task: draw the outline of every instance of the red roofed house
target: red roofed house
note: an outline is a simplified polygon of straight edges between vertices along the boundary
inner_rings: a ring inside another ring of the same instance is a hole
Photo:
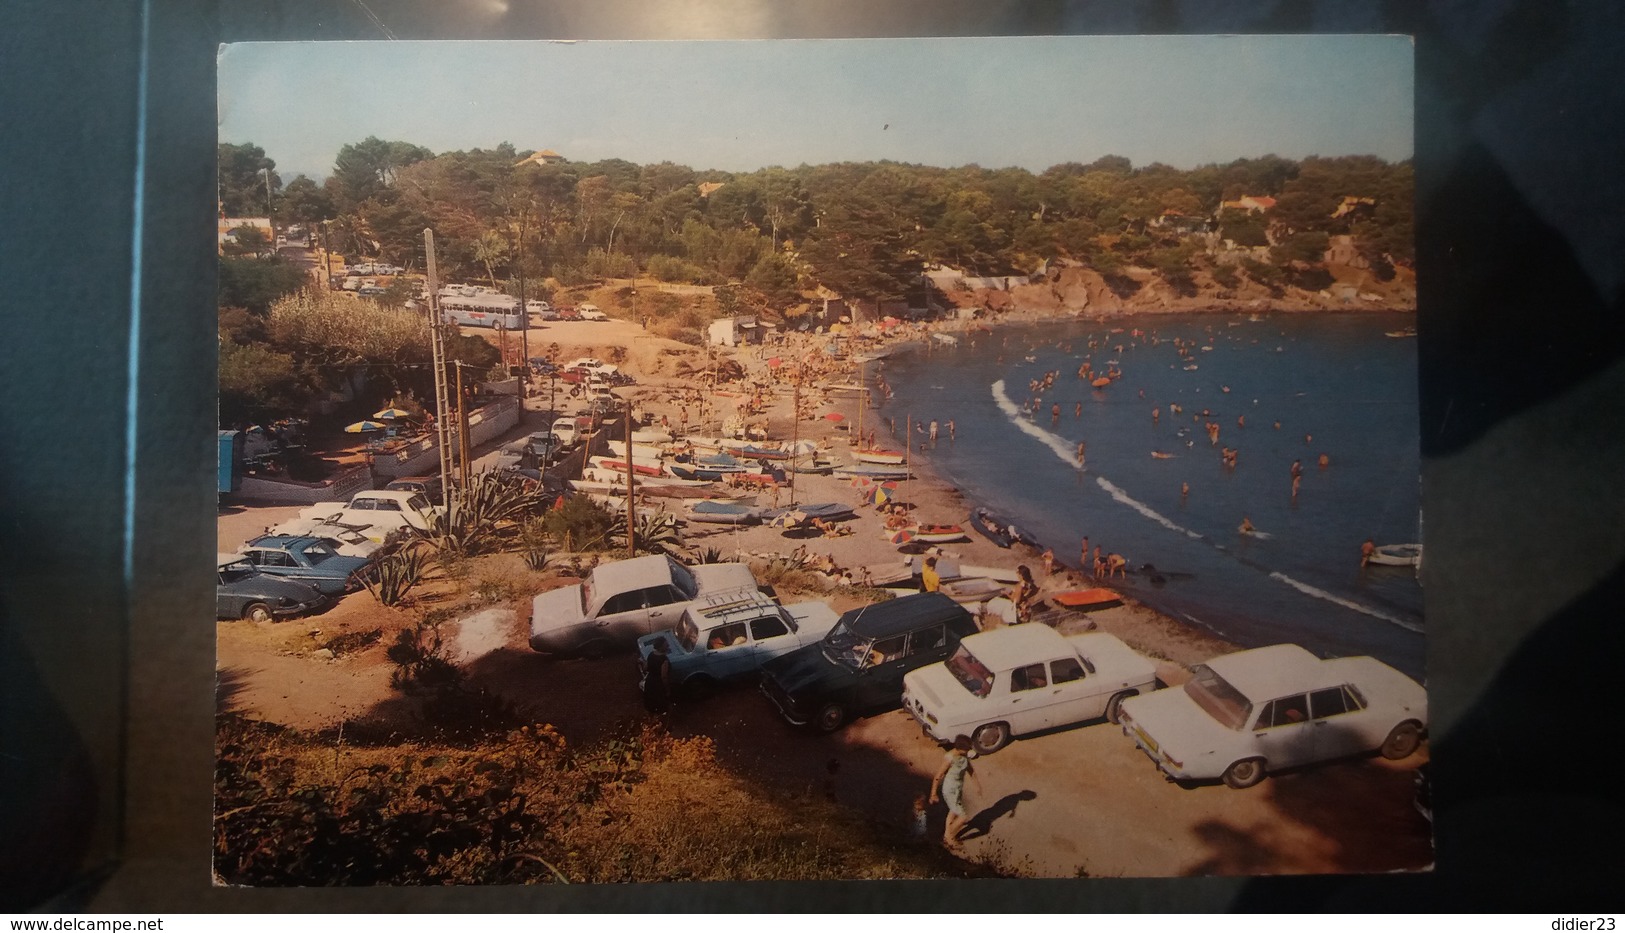
[[[539,165],[558,164],[567,161],[563,156],[549,149],[545,149],[533,153],[517,162],[515,167],[530,163]]]

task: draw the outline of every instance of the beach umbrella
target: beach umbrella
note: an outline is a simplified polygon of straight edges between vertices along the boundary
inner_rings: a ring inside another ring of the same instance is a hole
[[[347,426],[343,429],[347,433],[362,433],[370,431],[384,430],[387,426],[373,421],[360,421]]]
[[[916,533],[909,529],[901,529],[888,534],[888,541],[895,545],[899,545],[907,543],[913,539]]]
[[[876,485],[869,496],[874,505],[879,506],[886,504],[895,497],[895,492],[882,486]]]
[[[373,418],[390,420],[393,419],[402,419],[411,417],[411,412],[396,408],[390,407],[374,413],[371,417]]]
[[[845,416],[838,412],[831,412],[824,415],[823,419],[833,423],[837,423],[845,420]]]
[[[768,360],[767,363],[770,368],[777,368],[782,365],[782,358],[778,357],[773,357]]]

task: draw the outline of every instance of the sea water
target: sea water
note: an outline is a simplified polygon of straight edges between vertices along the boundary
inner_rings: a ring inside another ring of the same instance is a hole
[[[882,376],[895,394],[879,404],[882,438],[891,419],[896,444],[914,418],[913,452],[973,500],[1032,532],[1067,566],[1078,566],[1081,539],[1124,556],[1133,572],[1117,585],[1144,603],[1245,647],[1293,641],[1323,656],[1373,655],[1420,679],[1425,671],[1420,575],[1412,568],[1360,567],[1360,545],[1421,541],[1416,340],[1388,335],[1414,326],[1410,315],[1320,313],[1287,315],[1159,315],[1106,323],[1073,321],[1011,326],[962,339],[958,347],[919,346],[870,367],[869,377]],[[1099,390],[1076,374],[1087,361],[1095,378],[1114,370],[1121,375]],[[937,514],[925,503],[926,521],[964,521],[965,515]],[[1033,391],[1029,384],[1056,370],[1052,389]],[[1292,463],[1301,462],[1301,488],[1292,495]],[[1237,451],[1233,468],[1221,462],[1225,446]],[[935,444],[920,424],[939,421]],[[1211,444],[1205,425],[1219,425],[1217,444]]]

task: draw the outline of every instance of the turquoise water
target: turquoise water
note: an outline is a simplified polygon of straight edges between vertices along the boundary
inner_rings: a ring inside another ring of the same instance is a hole
[[[915,452],[969,497],[1034,532],[1067,565],[1076,565],[1082,537],[1125,557],[1136,571],[1122,585],[1140,600],[1246,647],[1292,641],[1323,655],[1371,654],[1418,678],[1424,673],[1424,633],[1421,586],[1411,568],[1359,567],[1360,542],[1405,543],[1421,540],[1416,340],[1384,335],[1414,325],[1413,315],[1162,315],[1121,324],[1066,322],[1007,327],[951,348],[913,348],[878,368],[896,394],[879,407],[902,435],[907,417],[943,423],[937,443],[915,434]],[[1120,371],[1110,386],[1096,390],[1076,374],[1086,360],[1098,374]],[[1056,370],[1052,388],[1039,390],[1035,417],[1024,413],[1035,394],[1029,384]],[[1300,460],[1301,486],[1292,494],[1292,461]],[[1233,468],[1221,462],[1226,446],[1237,451]],[[1210,444],[1205,424],[1219,425],[1217,444]],[[1078,442],[1086,443],[1084,466],[1077,466]],[[954,419],[958,439],[948,440],[947,420]],[[1245,517],[1256,533],[1237,531]]]

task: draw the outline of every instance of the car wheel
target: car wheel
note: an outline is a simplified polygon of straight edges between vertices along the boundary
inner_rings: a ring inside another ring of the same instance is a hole
[[[847,717],[845,708],[840,703],[830,703],[823,706],[813,719],[813,726],[820,733],[831,733],[841,728],[846,722]]]
[[[577,653],[582,659],[595,660],[601,659],[607,655],[611,646],[608,641],[601,639],[595,639],[581,646]]]
[[[1111,724],[1121,724],[1121,709],[1123,701],[1138,694],[1129,690],[1112,696],[1105,708],[1105,717]]]
[[[1226,769],[1222,776],[1224,783],[1235,789],[1243,789],[1256,785],[1265,777],[1265,761],[1256,757],[1235,762]]]
[[[1417,723],[1408,721],[1395,726],[1379,749],[1383,757],[1392,760],[1400,760],[1408,757],[1416,751],[1421,741],[1421,729]]]
[[[1010,742],[1011,734],[1008,725],[1001,723],[990,723],[976,729],[972,736],[972,745],[978,753],[984,755],[991,754],[1001,749]]]
[[[258,623],[269,622],[274,618],[268,604],[261,602],[255,602],[247,605],[242,613],[244,619]]]

